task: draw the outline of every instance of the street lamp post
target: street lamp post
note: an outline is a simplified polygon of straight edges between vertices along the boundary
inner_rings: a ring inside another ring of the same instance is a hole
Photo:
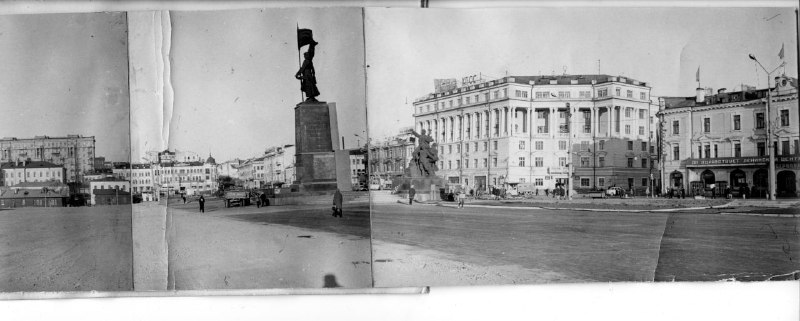
[[[766,116],[767,125],[767,147],[766,151],[769,156],[768,178],[769,184],[769,200],[776,200],[775,154],[775,149],[774,151],[771,123],[770,109],[771,105],[771,92],[772,88],[771,83],[771,75],[786,63],[784,62],[770,72],[759,62],[753,54],[749,54],[749,58],[757,63],[767,75],[768,88],[767,89]]]

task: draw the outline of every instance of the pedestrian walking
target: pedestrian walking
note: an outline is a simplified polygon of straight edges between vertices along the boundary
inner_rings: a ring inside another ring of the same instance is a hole
[[[408,193],[409,201],[409,205],[412,205],[416,192],[414,185],[411,185]]]
[[[685,192],[684,188],[681,188],[680,191],[680,195],[681,199],[685,199]]]
[[[182,199],[184,204],[186,204],[186,198],[185,194],[181,194]]]
[[[463,208],[466,195],[464,190],[461,190],[458,195],[458,208]]]
[[[545,192],[546,197],[549,197],[550,191],[548,187],[547,189],[546,187]]]
[[[333,208],[333,212],[332,216],[337,217],[342,217],[343,215],[342,211],[343,197],[341,191],[337,188],[334,194],[333,203],[334,207]]]
[[[203,213],[204,213],[204,206],[205,200],[203,196],[201,195],[198,200],[199,208],[200,212]]]

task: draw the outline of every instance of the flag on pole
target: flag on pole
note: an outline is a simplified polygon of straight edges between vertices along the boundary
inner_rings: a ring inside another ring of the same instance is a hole
[[[313,38],[312,31],[311,29],[301,29],[297,28],[297,34],[298,50],[304,46],[310,44],[314,42]]]
[[[700,68],[699,66],[696,72],[696,81],[699,82],[700,80]]]
[[[782,47],[778,55],[778,56],[780,59],[784,59],[784,44],[782,44]]]

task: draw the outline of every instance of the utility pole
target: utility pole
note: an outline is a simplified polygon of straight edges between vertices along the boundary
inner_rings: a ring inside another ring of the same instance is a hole
[[[781,67],[785,65],[785,62],[781,63],[780,65],[770,72],[759,62],[753,54],[749,54],[749,58],[754,61],[764,70],[767,75],[767,93],[766,110],[767,144],[766,152],[768,153],[769,157],[768,177],[769,183],[769,200],[776,200],[776,181],[775,156],[776,146],[774,146],[772,132],[772,122],[770,114],[771,110],[771,93],[772,89],[771,80],[771,74],[778,70]]]

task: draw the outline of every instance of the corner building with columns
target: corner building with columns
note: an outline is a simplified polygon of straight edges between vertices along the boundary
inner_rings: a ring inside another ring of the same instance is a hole
[[[463,184],[478,190],[488,190],[490,186],[506,187],[521,184],[544,190],[567,182],[570,163],[573,169],[571,188],[579,192],[616,186],[641,194],[658,186],[659,180],[656,145],[658,104],[651,102],[650,89],[645,82],[623,77],[604,75],[559,75],[555,76],[509,76],[494,80],[455,88],[449,91],[430,94],[414,102],[415,130],[419,132],[424,129],[433,137],[439,151],[438,174],[452,184]]]

